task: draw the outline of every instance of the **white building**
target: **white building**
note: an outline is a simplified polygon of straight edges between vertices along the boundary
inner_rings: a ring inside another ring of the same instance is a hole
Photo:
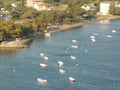
[[[52,10],[53,7],[52,4],[44,3],[37,3],[39,4],[34,4],[34,8],[39,11],[46,10]]]
[[[109,1],[104,1],[106,2],[101,2],[100,5],[100,14],[103,15],[109,15],[109,8],[111,4],[112,6],[113,2]]]
[[[91,10],[95,10],[96,7],[95,4],[91,3],[93,4],[85,4],[80,8],[87,10],[85,11]]]
[[[50,10],[54,7],[53,6],[52,4],[44,3],[44,1],[42,0],[26,0],[26,5],[27,7],[31,7],[39,11],[46,10]]]

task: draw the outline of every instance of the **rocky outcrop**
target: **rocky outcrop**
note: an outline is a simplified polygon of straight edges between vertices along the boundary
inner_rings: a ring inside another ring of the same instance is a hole
[[[34,39],[30,38],[28,39],[17,39],[13,41],[4,41],[0,43],[0,48],[25,48],[29,47],[29,43]]]

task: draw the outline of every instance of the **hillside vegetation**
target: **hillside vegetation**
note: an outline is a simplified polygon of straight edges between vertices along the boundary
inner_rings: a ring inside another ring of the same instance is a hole
[[[43,0],[47,3],[50,3],[56,6],[61,3],[62,4],[67,4],[68,6],[69,7],[64,10],[62,10],[56,9],[58,10],[45,11],[41,11],[41,12],[36,10],[32,8],[27,8],[25,5],[25,0],[0,0],[0,8],[3,8],[8,11],[11,15],[11,20],[6,20],[8,21],[2,20],[0,22],[0,41],[6,41],[4,40],[14,39],[20,37],[27,37],[34,33],[35,32],[42,32],[42,33],[47,30],[51,30],[51,27],[59,28],[60,25],[67,24],[77,23],[82,21],[84,17],[85,20],[91,20],[95,18],[96,16],[96,12],[100,11],[99,10],[99,5],[100,1],[106,1],[104,0]],[[96,5],[96,10],[92,10],[86,11],[83,9],[81,9],[81,6],[86,3],[93,3],[93,1]],[[32,23],[20,24],[22,23],[16,24],[14,24],[15,19],[16,20],[20,20],[23,19],[32,19],[33,22]],[[120,15],[120,10],[118,14],[118,10],[119,9],[114,9],[111,13],[116,15]],[[11,4],[13,3],[17,4],[17,7],[11,7]],[[113,8],[111,5],[111,9],[113,9]],[[4,12],[3,15],[5,15]],[[113,0],[108,0],[111,1]],[[117,12],[115,12],[116,10]]]

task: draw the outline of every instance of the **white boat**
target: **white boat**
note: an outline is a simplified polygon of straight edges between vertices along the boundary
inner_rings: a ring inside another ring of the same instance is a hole
[[[59,69],[59,73],[62,74],[66,73],[65,72],[65,70],[61,69]]]
[[[76,57],[75,56],[71,56],[69,57],[73,60],[76,60]]]
[[[44,53],[40,53],[40,56],[43,57],[44,57]]]
[[[41,63],[40,62],[40,66],[43,68],[47,67],[47,64]]]
[[[95,39],[95,36],[90,36],[91,39]]]
[[[68,77],[69,81],[71,82],[75,82],[75,78],[71,77]]]
[[[43,84],[48,82],[47,81],[46,79],[38,78],[37,79],[38,82]]]
[[[64,62],[62,61],[58,61],[58,65],[61,66],[65,65],[64,64]]]
[[[44,56],[44,59],[47,60],[48,60],[48,57]]]
[[[97,41],[93,38],[90,40],[93,42]]]
[[[45,37],[49,37],[53,35],[50,33],[45,33]]]
[[[77,40],[72,40],[73,43],[77,43]]]
[[[111,35],[107,35],[108,39],[109,38],[113,37]]]
[[[72,48],[79,48],[79,46],[77,45],[72,45]]]
[[[112,33],[116,33],[116,30],[112,30]]]

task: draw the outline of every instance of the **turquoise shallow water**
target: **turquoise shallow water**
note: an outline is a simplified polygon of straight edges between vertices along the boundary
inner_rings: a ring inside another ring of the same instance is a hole
[[[89,24],[79,28],[73,29],[73,30],[54,33],[52,37],[39,39],[39,38],[35,39],[31,44],[31,47],[23,49],[11,49],[3,50],[5,49],[0,50],[0,90],[120,90],[120,36],[120,20],[112,20],[105,24],[104,24],[97,22]],[[37,78],[40,78],[38,77],[42,78],[47,79],[47,83],[43,85],[43,84],[38,83]],[[76,42],[75,45],[78,45],[80,48],[76,49],[71,48],[72,45],[74,45],[72,42],[73,39],[77,40],[77,44]],[[74,83],[70,83],[68,79],[69,75],[75,78],[76,82]],[[49,59],[45,60],[39,56],[41,52],[45,54]],[[44,69],[40,67],[39,63],[46,63],[48,66]],[[60,60],[64,62],[64,66],[60,67],[57,63]],[[90,38],[91,35],[94,35],[95,37],[96,42],[92,42]],[[67,72],[65,74],[61,74],[59,73],[59,69],[63,69]],[[77,60],[71,60],[70,55],[76,56]],[[112,30],[116,30],[116,33],[112,33]],[[108,35],[113,37],[107,37]]]

